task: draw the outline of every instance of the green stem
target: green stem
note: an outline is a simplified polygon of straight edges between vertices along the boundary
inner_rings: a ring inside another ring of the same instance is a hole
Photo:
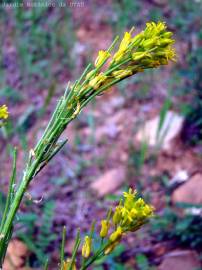
[[[8,194],[6,201],[6,205],[4,210],[3,215],[1,222],[0,232],[1,232],[6,218],[7,213],[9,209],[10,203],[11,205],[12,198],[14,191],[14,185],[16,177],[16,163],[17,151],[15,147],[13,154],[13,165],[12,174],[10,180]]]
[[[60,262],[61,270],[63,269],[64,255],[65,242],[66,236],[66,228],[64,225],[62,235],[62,242],[60,256]]]

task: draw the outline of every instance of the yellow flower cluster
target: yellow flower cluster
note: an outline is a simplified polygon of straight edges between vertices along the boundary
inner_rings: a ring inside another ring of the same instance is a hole
[[[0,119],[7,119],[8,117],[8,110],[6,105],[2,105],[4,106],[0,106]]]
[[[103,251],[105,255],[109,254],[119,243],[121,240],[123,235],[128,232],[132,232],[137,230],[148,221],[148,218],[152,217],[153,213],[153,207],[145,203],[145,201],[141,198],[137,198],[137,194],[135,190],[134,191],[130,188],[128,192],[123,192],[124,200],[120,200],[120,202],[113,213],[113,215],[111,211],[108,215],[107,219],[102,220],[101,223],[100,236],[103,241],[106,240],[106,243]],[[82,248],[82,255],[84,258],[88,258],[92,251],[92,235],[90,236],[85,236],[84,242]],[[111,234],[108,233],[111,228]]]
[[[128,192],[123,193],[124,197],[124,201],[121,200],[119,204],[116,208],[113,214],[112,221],[113,225],[116,229],[110,234],[109,239],[109,244],[105,250],[105,254],[107,254],[113,250],[120,241],[123,235],[128,232],[130,231],[132,232],[137,230],[143,225],[147,222],[148,218],[150,218],[153,214],[153,207],[145,203],[145,201],[141,198],[137,198],[135,189],[134,191],[130,188]]]
[[[103,50],[99,51],[97,59],[95,61],[95,69],[91,71],[86,75],[86,79],[89,80],[87,85],[91,87],[95,90],[99,89],[101,86],[105,86],[110,80],[110,83],[113,79],[118,79],[120,80],[124,78],[143,71],[149,68],[155,68],[159,66],[168,64],[169,60],[176,61],[176,54],[174,49],[172,46],[174,42],[172,38],[172,32],[166,31],[166,24],[163,22],[153,23],[155,22],[151,22],[146,24],[146,28],[141,32],[133,37],[132,38],[132,33],[133,29],[129,32],[126,31],[117,51],[113,56],[108,50],[103,52]],[[108,68],[104,71],[100,72],[100,70],[109,58],[111,58]]]

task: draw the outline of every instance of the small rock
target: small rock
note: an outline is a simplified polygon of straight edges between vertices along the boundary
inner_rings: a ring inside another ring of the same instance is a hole
[[[187,181],[189,177],[187,171],[185,170],[181,170],[177,172],[171,180],[170,180],[168,185],[170,186],[168,187],[172,187],[178,184],[179,184],[183,183]]]
[[[26,262],[26,258],[28,253],[28,250],[25,244],[19,240],[15,239],[9,243],[5,259],[3,267],[4,270],[17,269],[22,269]]]
[[[196,252],[191,250],[175,250],[175,251],[168,253],[161,264],[158,268],[158,270],[170,270],[168,269],[177,270],[188,270],[201,269],[201,266],[199,258]]]
[[[99,197],[102,197],[113,192],[114,191],[120,186],[122,185],[125,180],[125,177],[126,173],[124,168],[123,167],[119,167],[121,168],[112,169],[108,171],[101,176],[94,182],[91,184],[91,188],[96,191]]]
[[[172,201],[175,203],[181,202],[195,204],[201,204],[202,202],[202,191],[201,193],[202,187],[202,175],[200,174],[196,174],[188,181],[179,187],[173,192],[172,197]]]
[[[158,116],[153,119],[146,122],[143,128],[140,129],[137,134],[135,138],[137,142],[147,142],[149,146],[153,147],[157,146],[161,146],[159,147],[164,150],[169,150],[171,147],[171,143],[174,138],[180,133],[183,124],[184,118],[178,114],[172,111],[168,111],[166,115],[161,129],[158,135],[158,131],[160,117]]]

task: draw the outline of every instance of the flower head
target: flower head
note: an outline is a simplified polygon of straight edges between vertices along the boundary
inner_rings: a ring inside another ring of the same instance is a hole
[[[110,56],[110,53],[108,51],[100,50],[98,54],[98,56],[95,61],[95,67],[97,67],[104,63]]]
[[[110,235],[109,239],[111,242],[115,242],[120,240],[123,234],[123,231],[121,226],[120,226]]]
[[[175,61],[175,51],[172,47],[174,41],[172,38],[172,32],[167,31],[165,22],[160,22],[156,23],[154,22],[150,22],[146,24],[146,28],[141,32],[133,37],[131,37],[131,33],[126,32],[123,39],[120,44],[118,51],[114,54],[112,63],[120,62],[122,60],[131,58],[133,65],[137,65],[143,69],[157,67],[161,65],[167,64],[169,60]]]
[[[0,119],[7,119],[8,117],[8,109],[6,105],[2,105],[1,107],[0,105]]]
[[[107,236],[110,226],[110,224],[108,220],[102,220],[101,223],[100,237],[103,238]]]
[[[125,32],[124,36],[120,44],[118,51],[114,54],[113,59],[116,62],[120,61],[124,56],[126,51],[127,51],[128,47],[131,42],[132,38],[131,40],[131,34],[129,32]]]
[[[132,71],[133,70],[127,69],[123,70],[118,70],[113,72],[112,74],[116,79],[120,79],[124,78],[133,74]]]
[[[91,250],[92,240],[89,236],[85,236],[84,242],[82,248],[82,255],[84,258],[88,258],[90,256]]]
[[[107,78],[108,77],[103,74],[105,73],[100,72],[102,73],[100,73],[92,79],[89,81],[89,85],[95,90],[99,88],[99,87]]]

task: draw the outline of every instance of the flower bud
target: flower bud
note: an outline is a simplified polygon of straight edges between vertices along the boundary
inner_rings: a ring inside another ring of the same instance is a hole
[[[82,255],[84,258],[88,258],[90,256],[91,250],[92,240],[89,236],[85,236],[84,242],[82,248]]]
[[[98,56],[95,61],[95,67],[97,67],[104,63],[111,55],[110,54],[108,51],[105,51],[101,50],[100,52],[99,50]]]
[[[6,105],[2,105],[4,106],[0,106],[0,119],[7,119],[8,117],[8,109]]]
[[[123,234],[122,229],[120,226],[115,230],[117,231],[115,231],[110,235],[109,239],[111,242],[115,242],[121,240],[122,234]]]
[[[102,237],[103,238],[107,236],[109,230],[110,224],[108,220],[102,220],[101,223],[100,237]]]
[[[97,90],[103,81],[104,82],[106,80],[107,76],[105,76],[102,72],[95,77],[89,81],[89,84],[93,89]]]
[[[118,70],[113,72],[112,75],[117,79],[121,79],[127,76],[129,76],[133,74],[131,70],[126,70],[128,69],[124,70]]]
[[[114,214],[112,218],[113,222],[114,225],[118,225],[121,220],[122,216],[122,210],[121,212],[122,208],[121,206],[117,206],[115,210]]]
[[[146,57],[151,57],[150,53],[146,52],[136,52],[132,54],[132,58],[135,62],[136,61],[140,60]]]

